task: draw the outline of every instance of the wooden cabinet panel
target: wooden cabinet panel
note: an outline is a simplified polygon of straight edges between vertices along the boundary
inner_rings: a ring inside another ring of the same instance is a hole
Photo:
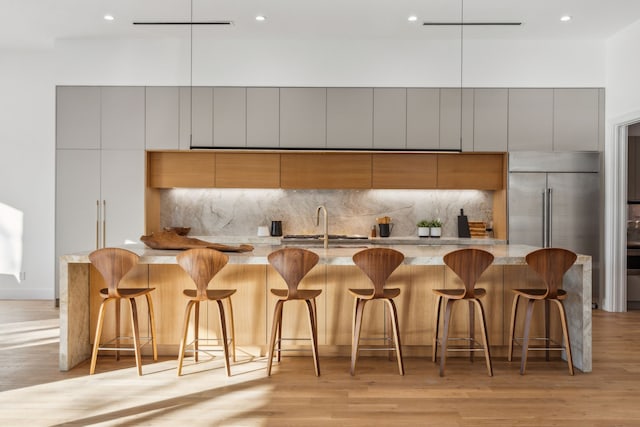
[[[496,190],[504,188],[504,154],[438,154],[438,171],[437,188],[442,189],[467,189]]]
[[[405,189],[434,189],[437,185],[437,154],[372,154],[372,188]]]
[[[235,87],[215,87],[213,91],[213,145],[219,147],[246,147],[246,89]]]
[[[283,153],[281,157],[281,188],[287,188],[340,189],[371,188],[371,154],[345,153]]]
[[[326,88],[280,88],[280,147],[295,148],[326,148]]]
[[[440,124],[442,111],[440,95],[440,89],[416,88],[407,89],[406,124],[406,149],[438,149],[440,145]]]
[[[509,122],[508,137],[508,151],[526,150],[535,151],[551,151],[553,146],[553,89],[509,89],[509,99],[508,118]]]
[[[225,188],[280,188],[280,155],[272,153],[217,153],[215,160],[216,164],[215,169],[215,186]]]
[[[370,149],[373,145],[373,88],[327,88],[327,120],[326,127],[328,148],[349,148]]]
[[[56,94],[56,149],[100,149],[101,96],[100,87],[57,87]]]
[[[278,88],[247,88],[247,110],[246,117],[247,147],[267,147],[274,148],[279,146],[279,135],[280,131],[279,116],[280,115],[279,108],[280,101]]]
[[[204,188],[215,187],[215,154],[202,152],[148,152],[148,186],[155,188],[189,187],[196,188]]]
[[[599,125],[600,115],[599,90],[595,88],[579,89],[554,89],[554,124],[553,128],[554,146],[554,151],[596,151],[599,147]]]
[[[180,117],[180,92],[178,87],[147,87],[145,98],[145,145],[146,149],[179,149]]]
[[[125,150],[144,150],[145,138],[145,87],[102,87],[101,92],[101,149],[106,150],[114,149]]]
[[[405,149],[407,142],[407,90],[403,88],[374,88],[373,126],[373,149]]]
[[[508,89],[474,89],[474,113],[473,117],[474,127],[474,152],[485,151],[507,151],[508,105]]]

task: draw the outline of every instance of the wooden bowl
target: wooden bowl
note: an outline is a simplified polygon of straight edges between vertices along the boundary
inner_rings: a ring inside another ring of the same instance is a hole
[[[166,231],[174,232],[177,234],[181,236],[185,236],[190,232],[191,228],[192,227],[164,227],[165,232]]]

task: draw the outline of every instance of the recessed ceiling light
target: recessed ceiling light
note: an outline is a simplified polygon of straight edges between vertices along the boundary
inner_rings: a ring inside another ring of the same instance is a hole
[[[258,21],[265,21],[266,17],[262,15],[259,15],[255,17],[255,20]]]
[[[114,19],[114,16],[109,14],[105,14],[107,15],[104,15],[104,20],[111,21],[115,20]]]
[[[417,21],[417,16],[413,15],[412,15],[408,17],[408,21],[410,22],[414,22]]]
[[[559,19],[563,22],[567,22],[571,20],[573,18],[569,15],[564,15]]]

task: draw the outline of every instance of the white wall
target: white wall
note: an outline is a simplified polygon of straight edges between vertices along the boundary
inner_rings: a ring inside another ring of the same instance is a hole
[[[185,40],[68,40],[56,42],[54,49],[46,51],[0,52],[0,168],[3,178],[0,182],[0,201],[25,212],[24,266],[27,280],[20,284],[9,276],[0,276],[0,298],[52,298],[54,289],[55,113],[55,85],[187,85],[191,84],[222,85],[323,86],[460,86],[460,52],[458,43],[427,42],[423,41],[355,40],[302,41],[298,40],[232,40],[194,44],[193,79],[188,44]],[[567,42],[526,42],[498,40],[485,40],[465,43],[463,86],[574,87],[603,87],[605,80],[603,43],[583,41]]]
[[[0,50],[0,202],[24,212],[23,264],[21,269],[27,274],[21,284],[12,276],[0,274],[0,298],[53,298],[54,290],[54,179],[55,165],[54,136],[55,110],[54,99],[53,50],[20,51]]]
[[[606,70],[606,91],[607,102],[606,107],[607,117],[611,119],[626,116],[640,111],[640,57],[637,53],[640,36],[640,20],[634,24],[609,39],[606,44],[606,54],[605,58]]]

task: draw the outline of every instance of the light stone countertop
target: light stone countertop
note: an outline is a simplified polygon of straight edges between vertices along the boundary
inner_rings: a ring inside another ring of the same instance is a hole
[[[363,240],[363,244],[351,243],[343,245],[339,244],[332,245],[327,249],[317,245],[291,245],[295,247],[302,247],[317,253],[320,257],[319,264],[334,265],[353,265],[352,256],[357,252],[368,247],[389,247],[402,252],[405,256],[404,264],[415,265],[443,265],[443,257],[446,253],[462,248],[475,247],[486,250],[494,255],[494,265],[525,265],[524,257],[530,252],[540,248],[524,245],[507,245],[503,244],[487,245],[468,245],[445,244],[437,245],[433,244],[423,245],[418,244],[410,245],[372,245]],[[160,250],[150,249],[142,244],[130,244],[121,247],[131,250],[141,256],[140,264],[176,264],[175,256],[183,251],[177,250]],[[268,254],[285,246],[277,244],[273,245],[254,244],[254,250],[250,252],[238,253],[228,252],[230,264],[252,264],[263,265],[268,263],[267,258]],[[69,263],[89,263],[89,251],[61,256],[61,261]],[[591,256],[579,255],[576,263],[580,265],[591,262]]]

